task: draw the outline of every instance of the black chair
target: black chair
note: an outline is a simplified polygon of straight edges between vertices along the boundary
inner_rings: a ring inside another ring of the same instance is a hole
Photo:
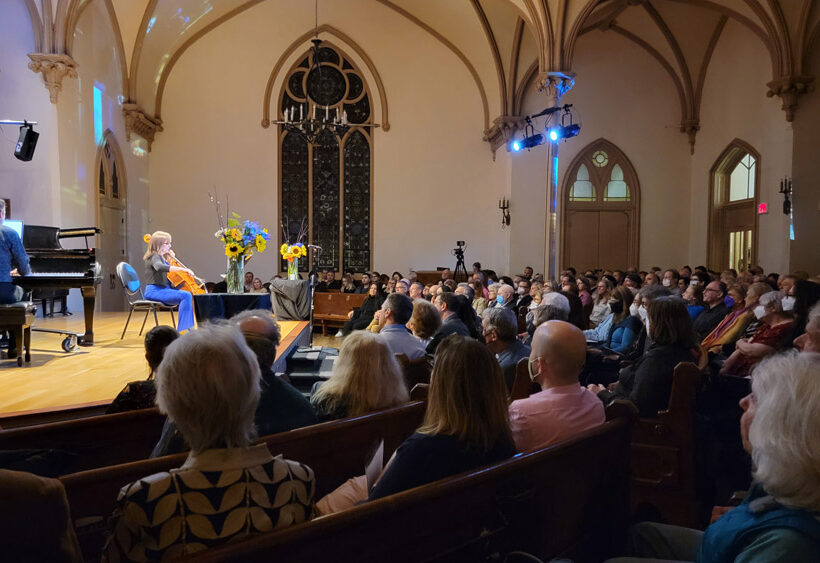
[[[121,335],[121,340],[123,339],[130,321],[132,315],[134,311],[145,311],[145,315],[139,335],[141,336],[149,313],[153,312],[156,325],[159,325],[157,311],[168,311],[171,315],[173,328],[176,328],[176,324],[174,312],[179,307],[175,305],[167,305],[160,302],[145,299],[142,289],[140,280],[138,275],[132,266],[126,262],[120,262],[116,268],[118,277],[125,292],[129,303],[130,309],[128,317]]]

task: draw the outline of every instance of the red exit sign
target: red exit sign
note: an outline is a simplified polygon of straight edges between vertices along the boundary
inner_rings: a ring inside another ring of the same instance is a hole
[[[767,214],[768,210],[768,204],[765,202],[758,204],[758,214]]]

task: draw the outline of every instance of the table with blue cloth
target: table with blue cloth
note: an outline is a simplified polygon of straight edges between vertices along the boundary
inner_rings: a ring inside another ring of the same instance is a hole
[[[270,293],[242,293],[238,294],[224,293],[207,293],[193,296],[196,321],[201,323],[217,319],[228,319],[242,311],[252,309],[264,309],[269,311],[272,309]]]

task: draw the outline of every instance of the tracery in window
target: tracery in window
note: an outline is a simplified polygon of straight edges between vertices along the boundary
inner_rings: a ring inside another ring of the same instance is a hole
[[[754,198],[756,167],[756,162],[753,156],[747,153],[737,164],[730,174],[729,185],[729,201],[731,202]]]
[[[575,181],[571,189],[569,197],[570,201],[595,201],[596,197],[595,188],[589,180],[589,172],[587,167],[585,164],[581,164],[578,170]]]
[[[333,115],[345,113],[352,128],[342,135],[327,131],[321,134],[314,145],[309,145],[303,138],[280,127],[280,184],[281,218],[287,220],[288,242],[295,241],[302,218],[307,218],[309,227],[308,242],[321,247],[322,251],[316,257],[316,266],[322,269],[363,271],[370,268],[372,148],[373,139],[367,128],[356,126],[371,122],[370,94],[366,83],[356,67],[343,52],[325,42],[319,50],[315,62],[312,50],[292,68],[284,81],[280,96],[279,113],[293,109],[296,118],[309,115]],[[309,260],[300,261],[299,271],[308,271],[315,264],[312,250]],[[281,269],[286,270],[286,263],[282,261]]]
[[[612,168],[610,176],[610,180],[607,185],[604,195],[604,201],[629,201],[630,197],[629,188],[627,184],[624,180],[623,170],[619,164],[615,164]]]

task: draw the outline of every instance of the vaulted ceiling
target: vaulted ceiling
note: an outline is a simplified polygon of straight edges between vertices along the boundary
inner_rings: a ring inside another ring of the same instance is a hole
[[[806,74],[807,57],[817,46],[820,29],[820,0],[372,0],[374,10],[390,10],[416,25],[453,52],[472,75],[484,107],[484,136],[495,145],[517,126],[525,88],[534,82],[554,95],[573,83],[573,56],[585,33],[598,30],[617,34],[641,47],[665,70],[679,95],[681,131],[689,135],[692,146],[698,129],[701,98],[709,60],[728,22],[740,24],[758,39],[768,52],[771,75],[768,95],[781,97],[787,120],[792,119],[800,95],[808,89],[814,78]],[[71,57],[73,32],[82,11],[93,1],[104,2],[120,42],[127,102],[155,124],[161,124],[162,93],[175,64],[190,46],[227,21],[261,2],[279,2],[289,9],[294,6],[313,15],[313,3],[280,0],[25,0],[31,15],[37,50]],[[322,24],[322,4],[345,0],[320,0],[318,24]],[[307,30],[294,29],[294,39]]]

